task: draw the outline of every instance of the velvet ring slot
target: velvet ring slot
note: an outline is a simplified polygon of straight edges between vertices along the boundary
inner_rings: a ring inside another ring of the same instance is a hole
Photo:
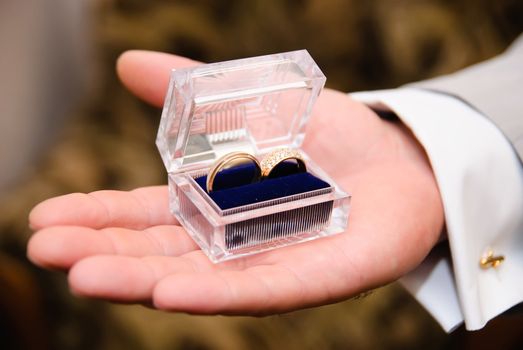
[[[329,184],[309,173],[296,172],[296,165],[286,161],[278,167],[279,176],[270,178],[259,182],[236,186],[229,184],[225,189],[209,192],[205,189],[207,175],[196,177],[195,181],[209,196],[212,201],[221,209],[223,215],[234,213],[265,206],[279,204],[291,201],[328,193],[333,190]],[[333,201],[324,202],[294,209],[226,225],[225,230],[225,245],[227,249],[236,250],[262,244],[278,239],[283,239],[300,232],[317,230],[324,226],[329,220]],[[255,170],[253,165],[230,168],[222,176],[230,183],[243,183],[242,179],[247,178]],[[235,208],[241,209],[231,210]]]

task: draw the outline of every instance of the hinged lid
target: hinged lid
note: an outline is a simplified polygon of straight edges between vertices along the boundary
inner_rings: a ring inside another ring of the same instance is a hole
[[[190,68],[173,70],[164,104],[161,120],[156,142],[167,170],[170,173],[199,168],[210,164],[224,153],[241,150],[256,154],[263,153],[275,147],[300,147],[304,137],[305,127],[314,103],[325,83],[326,78],[306,50],[208,64]]]

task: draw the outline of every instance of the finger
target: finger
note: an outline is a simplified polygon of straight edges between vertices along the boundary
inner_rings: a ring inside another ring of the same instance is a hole
[[[132,191],[98,191],[87,194],[75,193],[49,199],[37,205],[31,212],[29,216],[29,223],[31,228],[36,229],[58,225],[66,225],[83,226],[95,228],[112,227],[117,226],[136,229],[140,229],[156,225],[177,224],[176,220],[169,211],[168,190],[166,186],[140,188]]]
[[[128,89],[139,97],[152,104],[160,107],[163,103],[169,80],[172,69],[196,66],[201,63],[183,57],[164,53],[148,51],[132,50],[124,53],[120,56],[117,62],[117,72],[119,77],[123,83]]]
[[[48,268],[67,269],[80,260],[93,255],[110,254],[141,257],[155,255],[178,256],[197,249],[197,246],[181,227],[171,225],[167,226],[155,226],[142,231],[118,228],[107,228],[100,231],[85,227],[63,226],[47,228],[35,233],[31,238],[28,244],[28,256],[31,261],[40,266]]]
[[[249,259],[240,259],[243,263],[243,269],[204,271],[199,274],[186,273],[182,271],[168,275],[157,283],[153,293],[153,302],[156,308],[171,311],[180,311],[197,314],[240,314],[261,315],[279,313],[343,300],[362,291],[379,285],[378,281],[361,273],[360,268],[372,275],[372,271],[365,269],[365,261],[369,260],[368,255],[358,251],[350,255],[345,252],[347,246],[358,246],[362,239],[348,234],[341,234],[336,236],[264,253]]]
[[[153,304],[159,309],[171,311],[181,311],[196,314],[252,314],[259,315],[283,312],[310,305],[312,300],[309,296],[307,284],[302,281],[289,270],[278,265],[263,265],[254,267],[241,271],[214,271],[197,274],[180,272],[169,275],[158,283],[153,292]]]
[[[123,302],[142,302],[150,300],[156,283],[165,276],[175,273],[192,273],[196,274],[200,271],[210,271],[216,268],[201,251],[196,251],[177,258],[157,256],[139,258],[120,256],[98,256],[87,258],[78,262],[69,272],[69,285],[74,294],[88,297],[108,299]]]

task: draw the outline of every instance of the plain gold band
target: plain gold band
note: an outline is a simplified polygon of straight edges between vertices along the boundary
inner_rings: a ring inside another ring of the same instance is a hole
[[[301,155],[298,151],[291,149],[286,148],[282,149],[278,149],[271,152],[264,157],[260,163],[261,169],[261,177],[268,177],[274,169],[276,167],[281,163],[287,160],[295,160],[298,165],[298,169],[303,172],[307,172],[305,161]]]
[[[233,152],[225,155],[215,161],[208,174],[206,184],[207,192],[210,193],[213,189],[213,184],[216,177],[219,172],[223,169],[230,163],[236,161],[240,159],[247,159],[251,161],[255,164],[256,168],[256,172],[254,176],[253,181],[259,180],[261,176],[261,168],[260,164],[256,158],[252,155],[248,153],[242,152]]]

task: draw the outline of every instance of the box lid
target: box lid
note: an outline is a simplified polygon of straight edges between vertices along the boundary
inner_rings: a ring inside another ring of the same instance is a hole
[[[283,53],[202,65],[193,68],[177,69],[172,71],[167,94],[165,100],[156,143],[168,172],[173,173],[209,166],[215,159],[228,152],[241,150],[257,154],[264,153],[276,147],[300,147],[303,141],[306,125],[311,113],[312,107],[325,83],[326,78],[306,50]]]

